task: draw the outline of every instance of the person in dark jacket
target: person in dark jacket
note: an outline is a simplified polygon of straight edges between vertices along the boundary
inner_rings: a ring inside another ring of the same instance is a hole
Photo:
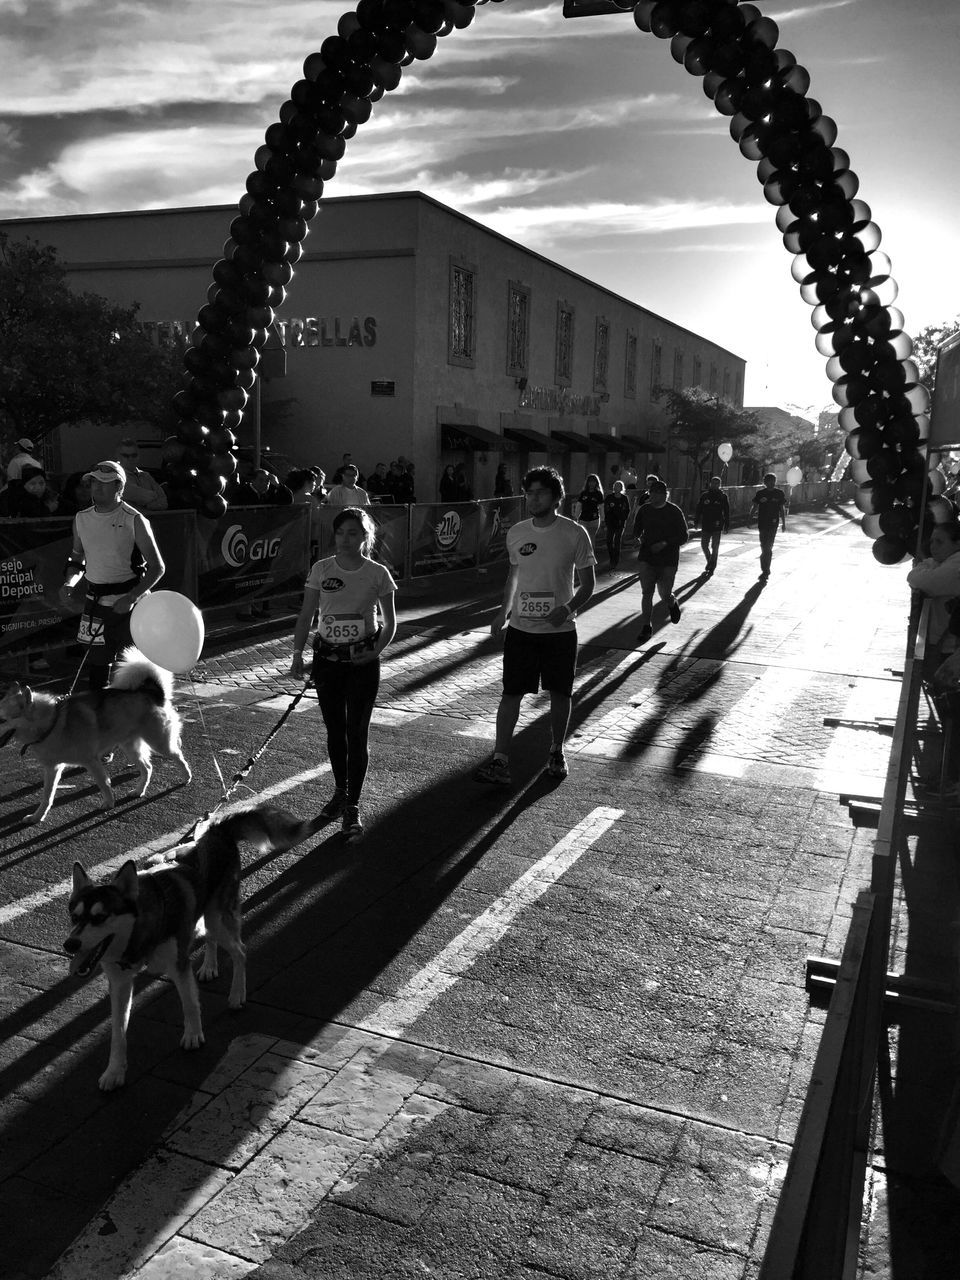
[[[455,501],[460,502],[465,502],[472,501],[473,497],[473,492],[466,475],[464,464],[460,463],[455,469]]]
[[[721,534],[730,531],[730,510],[728,496],[723,492],[721,479],[718,475],[710,478],[709,487],[700,494],[695,514],[695,520],[701,530],[701,546],[705,559],[705,576],[712,576],[717,566]]]
[[[457,483],[455,469],[453,465],[449,464],[445,468],[440,480],[439,489],[440,500],[443,502],[453,502],[457,500]]]
[[[673,592],[673,586],[679,561],[679,549],[688,539],[687,520],[679,506],[668,501],[668,488],[661,479],[648,482],[648,501],[638,510],[635,527],[639,540],[638,562],[641,591],[641,624],[639,642],[643,643],[652,636],[652,613],[654,588],[667,606],[671,622],[677,624],[681,617],[681,608]]]
[[[494,497],[500,498],[514,496],[514,490],[509,476],[505,464],[501,462],[498,466],[495,477],[494,488]]]
[[[26,464],[23,469],[19,480],[10,482],[8,486],[0,495],[0,516],[7,518],[44,518],[56,513],[58,508],[57,496],[47,485],[46,474],[42,468]]]
[[[621,551],[623,532],[630,509],[630,500],[626,495],[624,482],[618,479],[613,482],[612,491],[603,498],[604,523],[610,570],[618,568]]]

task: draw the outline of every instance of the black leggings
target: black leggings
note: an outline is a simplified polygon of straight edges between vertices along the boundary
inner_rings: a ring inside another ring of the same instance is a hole
[[[336,786],[345,792],[349,803],[358,804],[369,763],[368,730],[379,687],[380,673],[380,659],[354,666],[348,663],[330,662],[315,657],[313,667],[313,680],[327,734],[327,749]]]
[[[621,552],[624,524],[614,524],[607,522],[605,527],[606,533],[606,541],[610,565],[615,567],[619,562]]]

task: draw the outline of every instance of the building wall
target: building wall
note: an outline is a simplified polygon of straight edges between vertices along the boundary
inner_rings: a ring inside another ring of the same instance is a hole
[[[294,460],[333,469],[348,450],[366,471],[401,454],[417,462],[418,498],[432,498],[445,462],[464,461],[477,497],[491,495],[497,463],[505,461],[516,482],[528,464],[551,461],[574,489],[593,470],[608,484],[611,465],[631,460],[641,473],[655,465],[675,484],[683,481],[669,449],[662,400],[654,395],[655,386],[693,385],[696,363],[700,384],[741,403],[745,362],[733,353],[563,268],[419,193],[323,199],[286,300],[276,314],[286,353],[286,376],[260,384],[265,424],[276,401],[292,401],[287,422],[264,429],[263,440]],[[175,325],[189,333],[211,281],[211,267],[223,250],[235,208],[223,207],[95,215],[0,223],[13,238],[28,236],[56,247],[73,286],[127,305],[136,300],[158,341],[168,340]],[[479,427],[500,437],[507,428],[527,428],[546,436],[555,430],[637,436],[667,445],[666,454],[621,454],[596,445],[587,453],[513,442],[452,452],[442,449],[442,423]],[[450,358],[450,281],[453,261],[473,270],[475,349],[469,363]],[[507,369],[510,282],[529,290],[529,342],[523,379]],[[559,303],[575,312],[572,375],[561,389],[556,380],[557,317]],[[597,318],[608,326],[609,352],[605,385],[595,381]],[[64,469],[89,464],[92,440],[84,433],[80,460],[69,456],[76,433],[64,433]],[[625,388],[627,332],[636,334],[637,365],[634,395]],[[252,443],[252,411],[239,432],[242,443]]]

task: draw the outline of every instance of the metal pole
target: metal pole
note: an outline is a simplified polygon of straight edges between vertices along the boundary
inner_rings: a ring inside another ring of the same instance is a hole
[[[254,389],[254,432],[253,455],[253,465],[255,470],[260,468],[261,462],[261,376],[258,372],[255,380]]]

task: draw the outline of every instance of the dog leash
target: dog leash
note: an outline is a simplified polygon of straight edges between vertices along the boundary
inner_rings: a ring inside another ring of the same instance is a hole
[[[307,691],[312,682],[309,676],[303,686],[292,698],[290,703],[270,730],[258,748],[232,777],[229,786],[224,789],[223,794],[215,806],[199,817],[185,834],[179,843],[186,843],[192,839],[200,826],[215,815],[245,778],[264,753],[270,743],[279,732]],[[217,770],[223,786],[223,779],[217,764]]]

